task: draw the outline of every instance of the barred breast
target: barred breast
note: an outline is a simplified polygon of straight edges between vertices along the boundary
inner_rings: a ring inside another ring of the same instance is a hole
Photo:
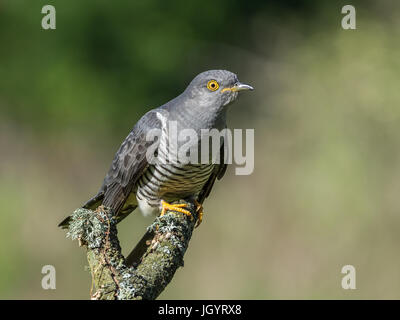
[[[213,164],[206,165],[202,164],[188,164],[183,166],[179,166],[171,164],[157,164],[149,167],[144,173],[137,183],[137,189],[136,196],[139,206],[145,215],[147,210],[153,211],[152,208],[158,210],[161,199],[168,202],[195,196],[200,192],[210,176],[213,169]]]
[[[170,161],[169,156],[172,155],[172,160],[176,156],[176,152],[174,148],[170,148],[167,139],[168,136],[165,131],[161,138],[157,156],[158,160],[155,164],[150,165],[141,176],[136,185],[136,198],[140,209],[145,215],[152,214],[156,214],[160,206],[161,200],[168,202],[184,199],[198,195],[208,180],[215,166],[212,162],[204,164],[189,163],[185,164],[175,161]]]

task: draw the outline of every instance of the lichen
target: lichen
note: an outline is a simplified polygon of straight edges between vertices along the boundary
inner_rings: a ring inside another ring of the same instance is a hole
[[[188,246],[193,230],[196,219],[188,217],[180,213],[169,212],[161,217],[157,217],[153,223],[148,227],[148,231],[153,231],[154,235],[140,263],[135,267],[127,266],[125,259],[122,254],[117,235],[116,220],[109,209],[100,206],[96,211],[81,208],[74,211],[67,236],[74,240],[77,239],[87,247],[87,256],[95,289],[92,298],[97,299],[119,299],[123,300],[140,299],[155,299],[164,289],[174,276],[176,270],[183,265],[183,258]],[[196,216],[194,205],[186,202],[191,213]]]
[[[92,210],[81,208],[77,208],[71,216],[71,220],[67,234],[67,237],[69,237],[73,240],[78,239],[84,243],[87,247],[91,249],[96,248],[100,248],[103,244],[106,234],[112,231],[110,227],[115,225],[115,220],[111,213],[109,209],[104,208],[103,210],[92,211]]]

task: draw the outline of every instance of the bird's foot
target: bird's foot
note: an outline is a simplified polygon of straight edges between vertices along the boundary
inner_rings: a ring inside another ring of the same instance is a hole
[[[186,208],[189,206],[186,204],[170,204],[163,200],[161,201],[162,207],[162,209],[160,215],[161,216],[165,215],[165,214],[168,210],[182,213],[186,215],[191,217],[192,220],[193,218],[193,217],[190,211],[182,208]]]
[[[196,223],[195,228],[196,228],[202,223],[204,211],[203,210],[203,205],[199,202],[196,200],[194,200],[194,202],[196,206],[196,211],[198,214],[198,219]]]

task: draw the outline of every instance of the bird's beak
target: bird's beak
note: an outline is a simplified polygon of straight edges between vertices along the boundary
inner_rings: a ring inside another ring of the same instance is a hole
[[[221,91],[223,92],[226,91],[237,92],[247,90],[254,90],[254,88],[252,86],[238,82],[232,87],[230,88],[225,88]]]
[[[235,92],[247,90],[253,90],[255,89],[251,86],[246,84],[243,84],[239,82],[238,82],[232,87],[232,91]]]

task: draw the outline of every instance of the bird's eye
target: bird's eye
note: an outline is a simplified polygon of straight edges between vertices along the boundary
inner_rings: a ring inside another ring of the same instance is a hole
[[[217,81],[215,80],[210,80],[209,82],[208,80],[207,87],[210,91],[216,91],[219,87],[219,85]]]

